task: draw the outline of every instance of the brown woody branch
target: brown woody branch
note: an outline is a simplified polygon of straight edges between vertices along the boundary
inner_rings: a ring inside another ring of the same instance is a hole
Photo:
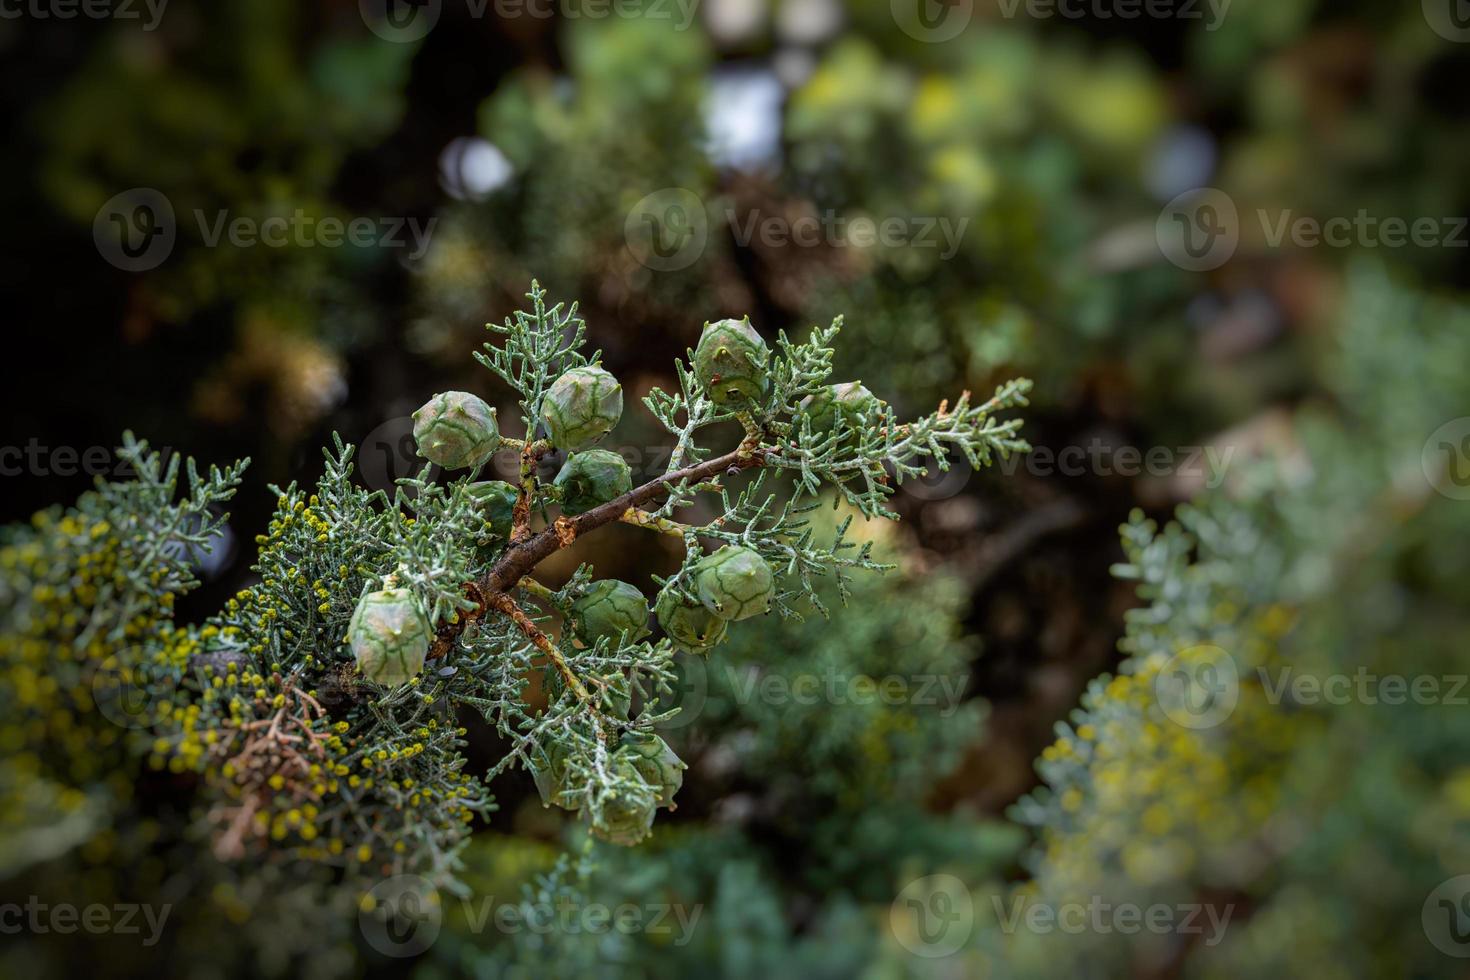
[[[445,655],[466,627],[482,618],[487,608],[505,612],[539,648],[545,635],[522,613],[519,618],[505,606],[518,611],[508,593],[541,562],[582,535],[619,520],[631,508],[663,499],[683,482],[694,485],[714,477],[764,465],[764,451],[748,437],[740,447],[724,455],[667,473],[599,506],[573,517],[562,516],[551,526],[511,543],[499,561],[477,582],[466,583],[466,594],[476,606],[439,629],[427,657],[433,659]]]
[[[591,695],[569,666],[558,648],[516,603],[506,593],[498,593],[490,598],[490,607],[510,617],[540,651],[551,660],[567,685],[582,702],[591,703]]]

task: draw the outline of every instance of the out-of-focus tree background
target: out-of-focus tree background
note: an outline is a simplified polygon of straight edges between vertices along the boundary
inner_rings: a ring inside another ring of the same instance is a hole
[[[1465,635],[1465,504],[1421,467],[1437,429],[1465,415],[1470,322],[1454,294],[1470,272],[1470,35],[1453,4],[1264,0],[1162,5],[840,0],[648,0],[644,4],[169,0],[157,15],[61,18],[46,4],[0,21],[9,357],[2,418],[6,522],[84,491],[124,427],[204,460],[255,459],[222,547],[180,616],[205,615],[250,580],[251,540],[275,502],[266,485],[315,477],[332,431],[362,445],[361,478],[380,487],[414,467],[405,416],[435,390],[501,395],[468,355],[538,277],[556,299],[578,299],[607,365],[632,393],[663,383],[706,319],[747,314],[768,337],[846,316],[839,369],[913,413],[1022,373],[1038,383],[1024,431],[1038,452],[978,475],[959,465],[894,497],[903,523],[866,530],[899,567],[829,624],[763,622],[686,675],[687,723],[668,736],[691,766],[679,807],[644,848],[598,851],[558,876],[609,904],[673,902],[704,910],[690,943],[646,934],[554,938],[470,926],[457,911],[418,968],[435,977],[524,969],[714,975],[1166,975],[1330,966],[1329,975],[1452,974],[1418,919],[1430,887],[1470,868],[1465,725],[1441,705],[1317,712],[1245,701],[1211,743],[1180,745],[1122,689],[1183,649],[1210,642],[1244,660],[1449,674],[1466,663],[1449,638]],[[988,895],[1232,904],[1236,918],[1223,944],[1002,931]],[[505,900],[581,845],[522,779],[496,787],[502,807],[470,852],[470,884]],[[952,956],[894,923],[895,896],[941,874],[973,892],[977,922]],[[752,683],[810,677],[933,679],[935,696],[865,704],[751,697]],[[615,529],[577,555],[625,579],[677,566],[658,538]],[[616,447],[649,474],[662,447],[652,422],[631,408]],[[1193,540],[1119,528],[1136,508],[1163,523],[1194,498]],[[333,969],[387,968],[351,937],[335,941]],[[358,220],[363,240],[336,244],[322,223]],[[232,234],[270,221],[290,231],[274,242]],[[167,948],[176,956],[209,945],[195,935]]]

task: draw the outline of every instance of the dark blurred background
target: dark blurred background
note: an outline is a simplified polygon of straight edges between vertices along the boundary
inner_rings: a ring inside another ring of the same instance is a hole
[[[404,417],[433,391],[458,388],[504,397],[469,356],[538,278],[556,300],[578,300],[607,365],[632,392],[671,382],[671,365],[708,319],[748,313],[767,337],[846,316],[838,375],[859,378],[910,414],[1021,374],[1038,383],[1024,432],[1040,453],[979,475],[960,470],[904,490],[894,500],[906,521],[885,538],[914,582],[942,574],[970,678],[965,700],[990,705],[984,735],[920,795],[933,812],[997,816],[1037,781],[1031,764],[1090,678],[1111,667],[1134,589],[1108,573],[1122,557],[1116,529],[1134,507],[1158,517],[1225,478],[1210,462],[1289,441],[1285,412],[1333,398],[1322,383],[1349,269],[1374,261],[1431,295],[1468,281],[1470,31],[1445,4],[1269,0],[1167,5],[1166,15],[1131,15],[1128,3],[716,0],[615,5],[309,0],[214,4],[170,2],[64,17],[57,2],[14,7],[0,23],[5,255],[0,265],[11,337],[0,415],[5,522],[86,490],[124,429],[205,462],[254,459],[232,513],[233,545],[218,549],[180,614],[197,619],[250,580],[250,540],[275,503],[267,485],[314,479],[332,432],[362,445],[363,480],[381,486],[411,469]],[[751,803],[709,763],[677,819],[698,822]],[[658,544],[627,534],[591,557],[611,576],[670,563]],[[657,465],[653,420],[631,411],[618,436],[634,464]],[[321,222],[365,220],[362,242],[337,244]],[[1427,221],[1417,239],[1386,243],[1384,220]],[[1333,218],[1351,222],[1330,242],[1310,233]],[[280,245],[256,239],[271,221],[292,231]],[[894,234],[866,242],[852,223],[865,220]],[[498,829],[526,829],[511,806]]]

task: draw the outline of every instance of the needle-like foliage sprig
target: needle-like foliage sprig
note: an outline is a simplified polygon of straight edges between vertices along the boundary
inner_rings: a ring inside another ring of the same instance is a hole
[[[781,333],[772,352],[747,320],[707,324],[699,346],[675,366],[676,390],[652,389],[643,402],[674,442],[664,472],[634,487],[614,456],[589,449],[622,415],[621,387],[584,349],[587,328],[574,306],[547,305],[545,291],[533,283],[527,309],[490,328],[496,339],[475,355],[519,401],[523,432],[503,434],[471,393],[434,397],[418,417],[429,439],[452,438],[475,448],[452,479],[434,480],[430,466],[388,492],[366,490],[353,479],[354,450],[337,439],[314,488],[272,488],[278,504],[253,567],[258,579],[204,625],[168,634],[174,696],[151,730],[155,763],[204,777],[201,812],[220,858],[325,863],[368,878],[414,871],[451,884],[459,851],[476,819],[495,807],[487,784],[510,768],[529,768],[546,803],[573,811],[605,840],[631,845],[649,834],[657,808],[674,806],[683,764],[655,733],[677,710],[658,707],[677,679],[676,655],[708,655],[745,616],[771,610],[788,619],[831,612],[816,590],[828,578],[844,602],[852,573],[885,570],[864,545],[850,540],[851,516],[819,537],[808,518],[830,489],[868,517],[884,516],[895,485],[960,452],[976,467],[1027,447],[1003,411],[1025,403],[1026,382],[1010,382],[978,406],[968,396],[910,423],[858,385],[830,385],[840,319],[796,342]],[[535,572],[546,559],[614,521],[679,538],[686,555],[677,573],[608,591],[585,564],[560,588],[540,583]],[[206,509],[239,474],[189,475],[199,504],[170,507],[180,463],[163,468],[140,452],[141,481],[114,492],[137,494],[136,513],[163,515],[146,536],[164,547],[205,547],[220,519]],[[571,514],[537,464],[566,449],[581,457],[580,504]],[[470,772],[461,718],[469,711],[501,735],[499,754],[481,772]],[[521,455],[515,484],[481,481],[485,446],[510,446]],[[577,609],[617,594],[619,630],[589,632]],[[642,622],[651,604],[664,631],[650,638]],[[578,444],[559,447],[547,420]],[[739,437],[721,449],[713,439],[738,427]]]

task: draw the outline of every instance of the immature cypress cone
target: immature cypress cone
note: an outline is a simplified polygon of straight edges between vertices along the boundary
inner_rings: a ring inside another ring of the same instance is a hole
[[[541,413],[553,446],[568,451],[585,449],[602,439],[619,421],[623,408],[622,389],[615,377],[602,368],[592,365],[569,369],[547,389]]]
[[[707,609],[702,603],[685,600],[671,589],[665,589],[659,596],[655,604],[655,613],[662,628],[680,647],[691,653],[706,653],[724,638],[727,628],[726,622]]]
[[[578,515],[628,492],[631,488],[631,474],[627,462],[618,454],[607,450],[591,449],[570,454],[554,481],[554,485],[562,490],[561,505],[564,515]]]
[[[882,402],[859,382],[832,384],[803,399],[800,407],[810,421],[814,433],[827,433],[837,427],[839,416],[845,424],[847,433],[842,440],[843,444],[856,442],[856,430],[862,423],[862,416],[881,406]]]
[[[591,822],[590,829],[594,835],[605,841],[623,846],[631,846],[640,842],[650,834],[659,802],[659,791],[656,786],[645,790],[627,788],[603,803],[600,816]],[[611,762],[612,770],[621,780],[630,781],[635,780],[639,772],[633,759],[619,753]]]
[[[531,769],[533,780],[544,803],[568,809],[574,809],[566,795],[569,784],[569,761],[570,750],[565,742],[551,742],[536,749],[531,755]]]
[[[421,456],[448,469],[466,468],[480,464],[494,453],[500,443],[495,409],[473,394],[460,391],[452,391],[437,394],[412,414],[413,434]]]
[[[658,792],[658,805],[672,809],[674,797],[682,785],[683,773],[687,766],[660,736],[649,732],[625,730],[621,737],[622,745],[630,751],[633,764],[645,781]]]
[[[765,342],[751,325],[748,316],[741,320],[729,319],[706,323],[694,354],[693,365],[696,378],[715,403],[725,405],[757,404],[763,401],[768,391],[768,371],[769,351]]]
[[[603,637],[616,644],[621,635],[626,631],[629,642],[636,642],[648,634],[647,622],[650,606],[640,589],[628,583],[614,579],[604,579],[593,583],[586,593],[571,604],[576,635],[590,647]]]
[[[476,501],[483,517],[491,526],[491,534],[502,537],[507,536],[511,529],[513,518],[513,509],[518,497],[518,487],[506,481],[493,480],[473,483],[466,488],[467,493]]]
[[[415,596],[408,589],[394,588],[365,594],[359,601],[349,622],[348,637],[359,671],[369,680],[389,686],[405,684],[422,670],[432,637],[430,624]]]
[[[619,671],[614,673],[609,677],[604,677],[597,693],[599,709],[610,716],[626,721],[629,717],[632,705],[632,688],[626,675]]]
[[[754,550],[740,546],[728,545],[703,559],[696,566],[696,591],[707,609],[724,620],[740,620],[768,612],[774,597],[774,578],[769,564]]]

